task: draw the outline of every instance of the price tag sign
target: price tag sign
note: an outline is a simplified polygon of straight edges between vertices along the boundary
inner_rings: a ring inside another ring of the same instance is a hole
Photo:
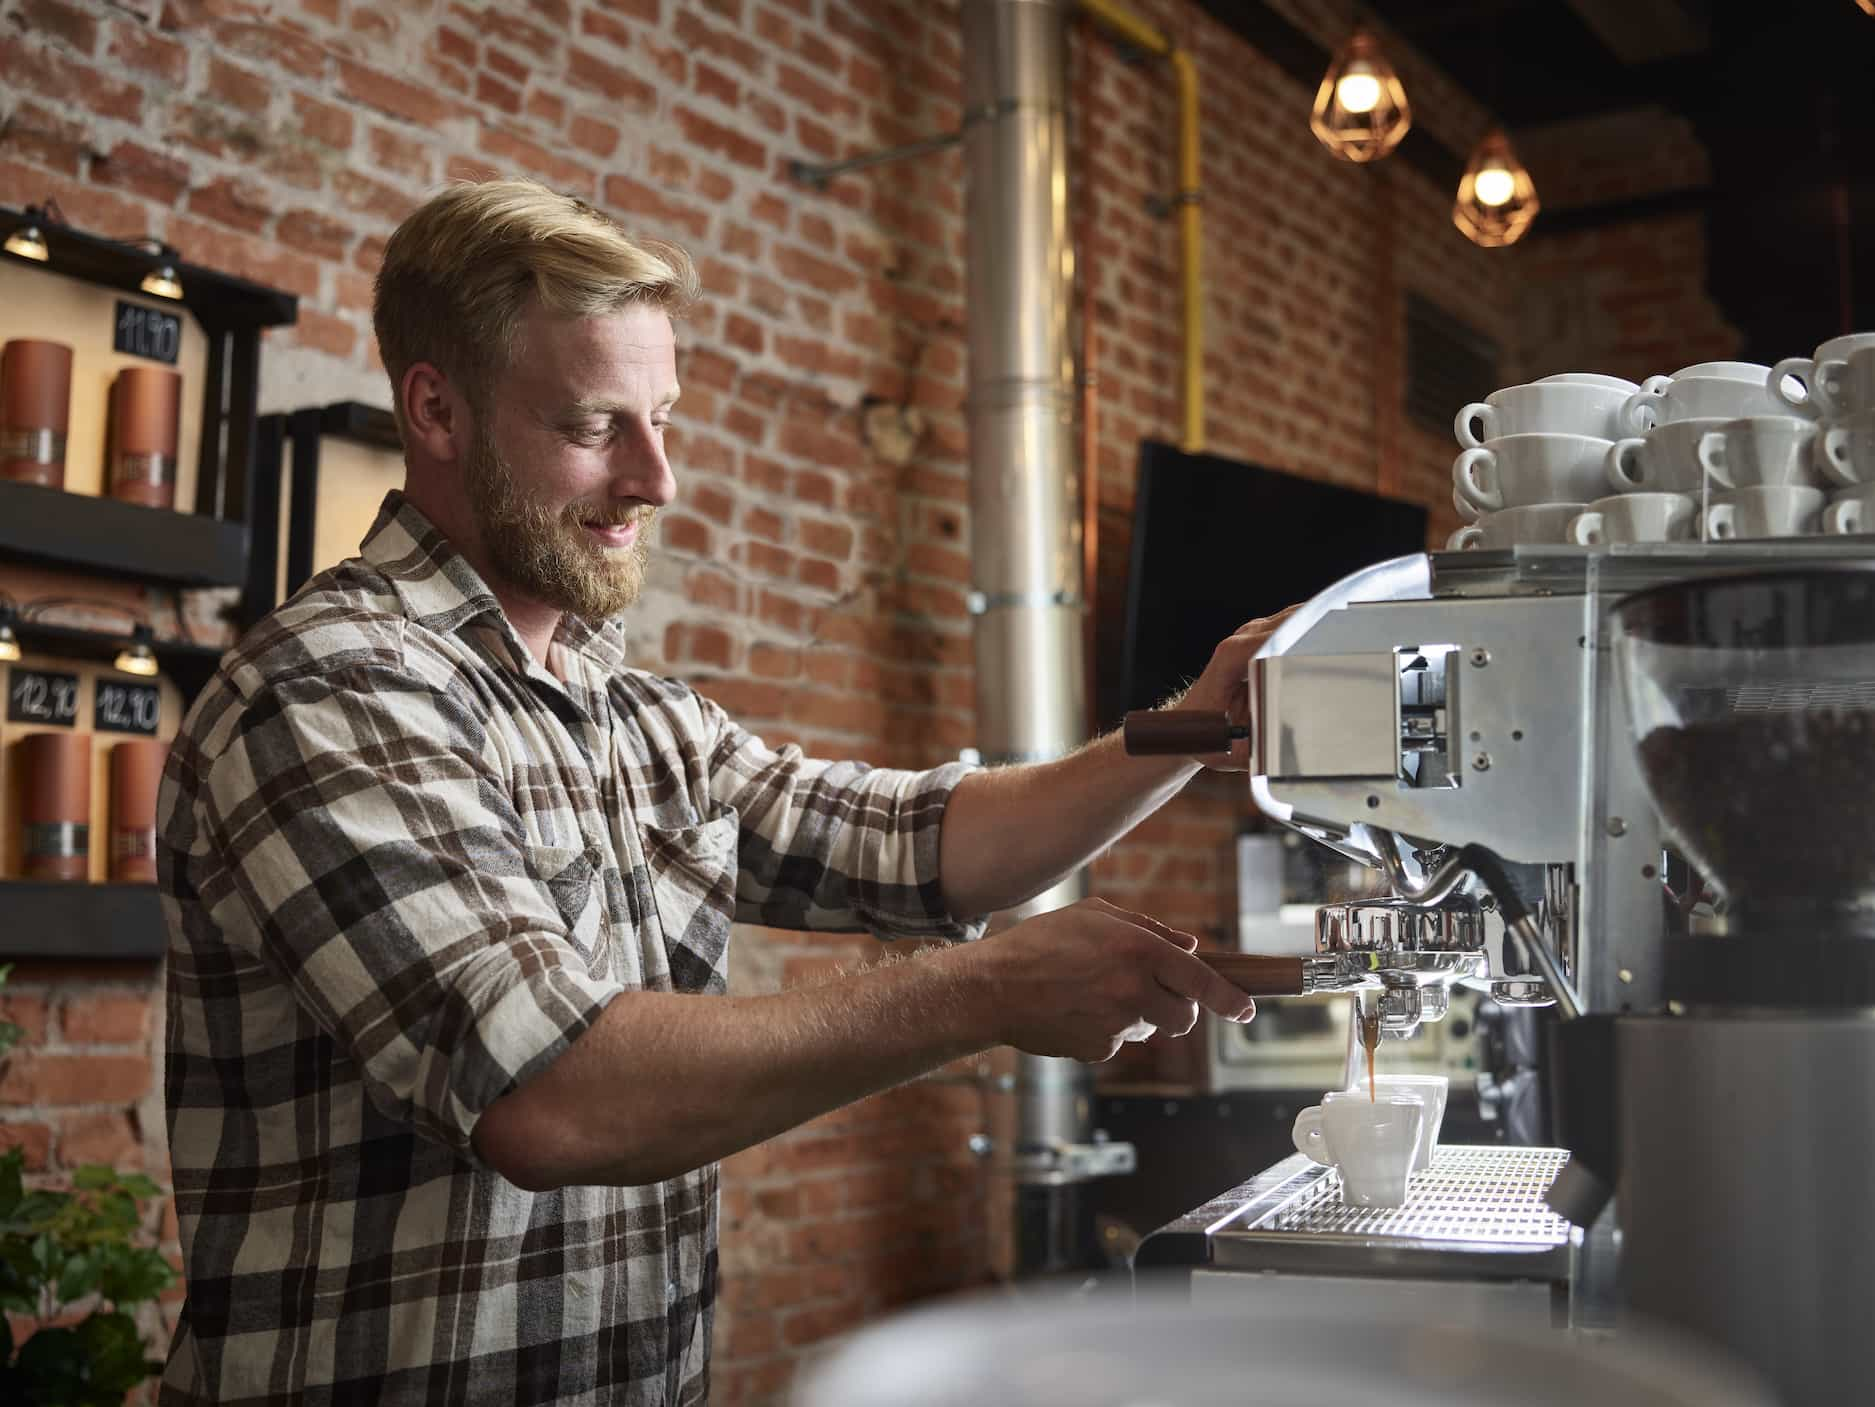
[[[113,346],[115,351],[173,365],[178,359],[181,337],[181,321],[179,315],[117,299],[115,303]]]
[[[96,730],[154,736],[158,727],[160,711],[160,693],[158,685],[100,678],[96,685],[94,723]]]
[[[76,674],[36,670],[14,667],[9,670],[7,721],[73,728],[76,720],[80,683]]]

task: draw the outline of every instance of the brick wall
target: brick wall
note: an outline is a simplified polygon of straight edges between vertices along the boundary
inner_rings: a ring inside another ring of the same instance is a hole
[[[878,0],[379,0],[0,0],[0,202],[58,200],[72,222],[103,233],[161,235],[186,255],[300,294],[299,326],[267,338],[263,408],[387,398],[368,328],[370,281],[388,231],[421,194],[452,176],[531,173],[692,248],[707,294],[680,333],[685,397],[673,443],[682,483],[635,627],[637,662],[689,678],[771,739],[902,766],[944,761],[972,741],[963,355],[962,170],[954,151],[808,190],[786,179],[789,158],[822,159],[953,128],[960,118],[955,4]],[[1612,252],[1604,242],[1507,253],[1475,250],[1449,225],[1450,196],[1398,164],[1367,171],[1330,160],[1305,126],[1311,94],[1181,0],[1139,5],[1196,52],[1204,87],[1209,433],[1217,452],[1354,485],[1386,484],[1433,507],[1435,536],[1449,530],[1448,443],[1398,416],[1400,295],[1420,291],[1516,349],[1529,282],[1564,289],[1571,262]],[[719,1401],[773,1401],[804,1347],[909,1297],[983,1281],[988,1273],[984,1186],[963,1145],[979,1114],[967,1085],[931,1082],[881,1096],[730,1161],[726,1175]],[[1089,102],[1076,124],[1093,172],[1104,594],[1123,572],[1136,442],[1176,436],[1176,231],[1144,206],[1172,188],[1173,106],[1162,74],[1077,38]],[[148,973],[34,966],[18,971],[8,1005],[30,1034],[0,1086],[0,1139],[23,1140],[44,1172],[96,1155],[163,1170],[157,1031],[136,1018],[154,988]],[[1229,915],[1229,834],[1244,803],[1236,781],[1207,779],[1095,867],[1099,890],[1191,928],[1218,928]],[[815,978],[872,952],[868,942],[750,931],[740,938],[735,981],[744,992]],[[1394,46],[1420,121],[1462,150],[1487,122],[1456,81]],[[1293,20],[1332,44],[1345,20],[1340,1],[1282,0]],[[1582,364],[1631,372],[1589,325]]]

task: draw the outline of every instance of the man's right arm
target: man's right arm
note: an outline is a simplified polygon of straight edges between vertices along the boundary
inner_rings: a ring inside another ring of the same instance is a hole
[[[532,1191],[579,1183],[638,1184],[669,1178],[734,1153],[833,1109],[994,1045],[1009,1043],[1036,1054],[1103,1060],[1147,1026],[1183,1035],[1196,1021],[1198,1004],[1231,1019],[1246,1019],[1254,1005],[1190,954],[1192,939],[1096,899],[1041,916],[978,943],[919,953],[825,984],[752,999],[628,991],[613,998],[599,1018],[548,1067],[486,1108],[473,1132],[475,1152],[510,1180]]]

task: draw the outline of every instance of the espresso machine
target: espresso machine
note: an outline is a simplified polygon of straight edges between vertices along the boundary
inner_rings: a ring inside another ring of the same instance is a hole
[[[1444,1150],[1442,1184],[1416,1177],[1404,1210],[1379,1216],[1339,1207],[1320,1169],[1288,1159],[1148,1239],[1141,1262],[1193,1268],[1193,1297],[1219,1298],[1278,1277],[1284,1297],[1326,1289],[1338,1309],[1412,1296],[1432,1316],[1516,1305],[1582,1331],[1664,1320],[1757,1368],[1791,1406],[1861,1400],[1875,1380],[1875,1337],[1862,1325],[1875,1288],[1875,942],[1875,628],[1875,539],[1813,537],[1747,542],[1517,548],[1402,558],[1356,573],[1293,613],[1250,666],[1251,727],[1209,714],[1129,718],[1132,751],[1220,751],[1248,731],[1252,798],[1267,816],[1386,873],[1393,898],[1322,911],[1312,959],[1220,956],[1218,968],[1253,991],[1354,989],[1371,1035],[1411,1040],[1461,982],[1507,1005],[1553,1005],[1544,1062],[1554,1147]]]

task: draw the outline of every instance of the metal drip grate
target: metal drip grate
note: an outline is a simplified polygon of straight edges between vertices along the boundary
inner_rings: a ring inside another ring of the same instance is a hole
[[[1542,1198],[1569,1158],[1566,1149],[1444,1145],[1433,1168],[1411,1179],[1406,1206],[1394,1210],[1342,1206],[1338,1175],[1310,1164],[1269,1194],[1264,1206],[1251,1207],[1213,1231],[1213,1251],[1217,1264],[1251,1268],[1374,1275],[1455,1274],[1493,1278],[1566,1278],[1572,1226],[1550,1210]]]
[[[1406,1206],[1395,1209],[1361,1208],[1341,1204],[1339,1176],[1326,1176],[1260,1221],[1256,1229],[1310,1233],[1323,1232],[1438,1240],[1549,1246],[1568,1243],[1569,1223],[1549,1210],[1542,1198],[1569,1156],[1566,1150],[1456,1146],[1441,1148],[1434,1167],[1412,1177]]]
[[[1844,680],[1813,682],[1799,680],[1776,683],[1759,683],[1731,687],[1726,690],[1727,701],[1732,711],[1775,712],[1819,710],[1864,710],[1875,708],[1875,681]]]

